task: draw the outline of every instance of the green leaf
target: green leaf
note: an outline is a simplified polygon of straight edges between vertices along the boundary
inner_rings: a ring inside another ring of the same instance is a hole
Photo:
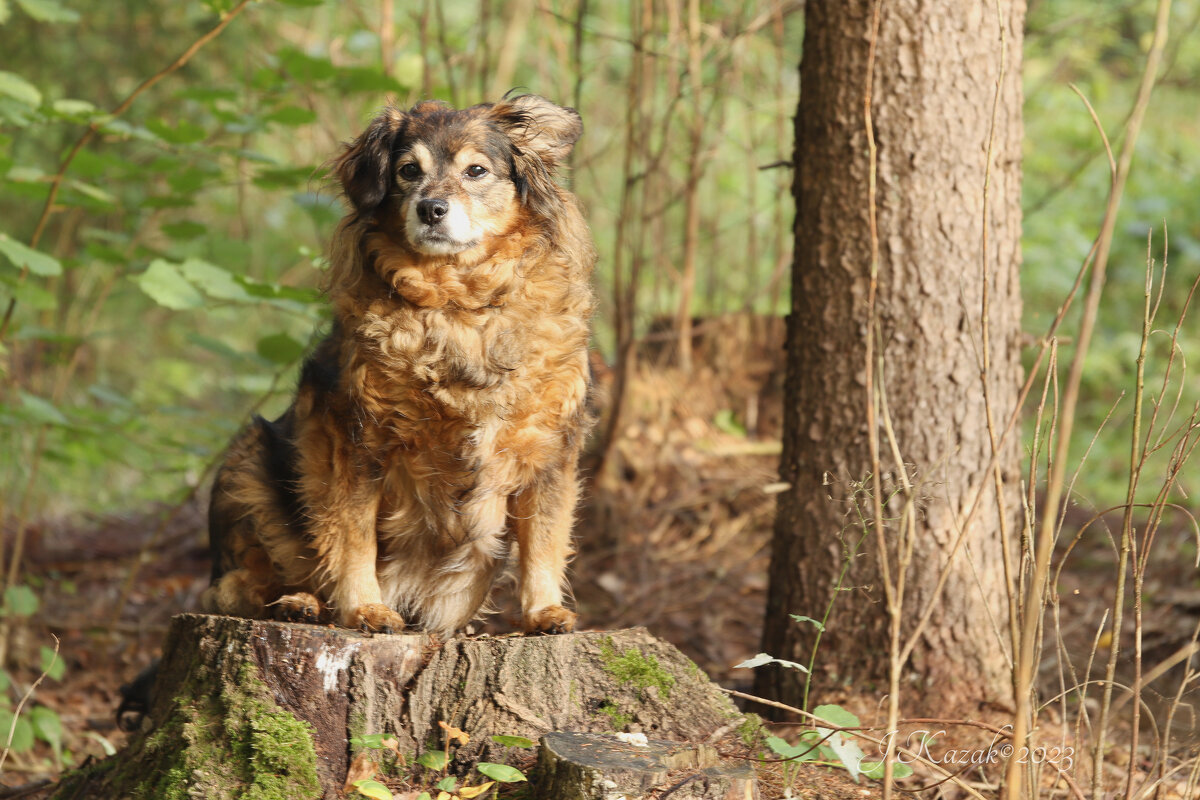
[[[368,797],[378,800],[392,800],[392,793],[386,786],[372,779],[356,780],[353,785],[359,794]]]
[[[304,185],[313,180],[319,180],[320,176],[319,170],[309,167],[298,167],[294,168],[268,168],[259,170],[252,180],[255,185],[265,189],[284,188],[292,188]]]
[[[440,780],[435,784],[435,788],[445,791],[451,792],[455,789],[457,782],[457,778],[454,776],[446,776]]]
[[[4,593],[4,606],[6,614],[19,617],[28,617],[36,613],[38,606],[38,598],[30,588],[22,584],[9,587]]]
[[[117,198],[110,193],[96,186],[75,180],[71,180],[68,185],[72,188],[89,198],[94,200],[106,206],[115,206],[117,203]]]
[[[160,226],[161,230],[169,237],[176,240],[181,240],[185,241],[194,239],[202,235],[208,230],[205,225],[189,220],[182,220],[174,223],[165,223]]]
[[[431,795],[427,792],[422,792],[417,796],[416,800],[432,800]]]
[[[376,68],[358,67],[343,67],[338,70],[335,82],[338,88],[345,92],[398,93],[403,93],[407,88],[399,82]]]
[[[56,752],[60,752],[63,732],[61,720],[58,713],[51,709],[43,706],[36,706],[30,713],[30,719],[35,735],[52,746]]]
[[[54,649],[43,645],[40,649],[40,654],[41,670],[47,677],[57,681],[62,679],[65,674],[66,669],[64,661]]]
[[[528,780],[521,771],[508,765],[486,762],[481,762],[476,765],[476,769],[485,776],[499,782],[506,783],[511,783],[524,781]]]
[[[27,267],[31,273],[45,277],[60,276],[63,268],[58,260],[40,251],[31,248],[3,233],[0,233],[0,251],[13,265],[19,269]]]
[[[838,759],[856,782],[861,771],[860,766],[866,756],[856,742],[839,732],[833,732],[825,743],[836,755]],[[819,706],[813,710],[813,714],[837,727],[857,727],[861,724],[855,715],[839,706],[830,704]],[[830,729],[818,726],[817,730],[822,736],[830,734]]]
[[[7,71],[0,71],[0,95],[10,97],[26,106],[33,108],[40,107],[42,100],[41,92],[34,85],[18,75]]]
[[[38,21],[55,23],[60,22],[70,23],[77,22],[80,18],[79,13],[64,6],[56,0],[15,0],[30,17]]]
[[[280,0],[281,4],[294,7],[301,7],[306,8],[315,7],[323,4],[326,0]]]
[[[876,780],[882,780],[884,776],[884,762],[869,762],[865,761],[860,764],[861,773],[867,777]],[[893,778],[904,778],[913,775],[913,770],[907,764],[899,763],[895,763],[893,769]]]
[[[352,746],[360,748],[373,749],[378,749],[382,748],[382,741],[385,734],[378,733],[374,734],[365,734],[361,736],[352,737],[350,741]]]
[[[22,717],[17,719],[11,743],[11,751],[18,753],[25,752],[31,749],[34,743],[34,736],[32,726],[26,718]],[[0,708],[0,746],[7,740],[9,731],[13,726],[13,714],[11,710],[4,708]]]
[[[180,267],[180,271],[188,280],[214,299],[239,302],[255,302],[256,300],[234,276],[226,270],[201,259],[189,257]]]
[[[825,721],[829,722],[832,726],[842,728],[852,728],[861,726],[857,716],[835,704],[819,705],[811,712],[816,716]]]
[[[149,130],[167,142],[174,144],[192,144],[203,140],[208,133],[204,128],[185,119],[179,120],[176,126],[171,126],[166,120],[158,119],[147,121],[146,126]]]
[[[114,756],[117,752],[115,747],[105,738],[96,732],[94,731],[87,731],[86,735],[98,743],[101,747],[105,755],[109,757]]]
[[[428,750],[416,759],[417,763],[431,770],[440,772],[445,769],[448,762],[447,752],[441,750]]]
[[[328,57],[311,56],[295,48],[283,48],[277,54],[279,61],[290,77],[301,83],[311,83],[330,79],[335,76],[336,70]]]
[[[0,0],[0,26],[7,22],[10,17],[11,9],[7,1],[8,0]]]
[[[782,758],[793,759],[800,762],[814,760],[819,756],[818,749],[808,742],[801,739],[794,746],[778,736],[768,736],[765,741],[769,748],[776,754]]]
[[[0,693],[7,692],[11,684],[11,680],[7,672],[0,670]]]
[[[256,349],[259,355],[268,360],[277,364],[289,364],[298,360],[304,354],[305,346],[284,332],[264,337],[257,342]]]
[[[87,101],[76,99],[64,98],[53,101],[51,108],[57,113],[64,116],[79,117],[85,117],[97,112],[95,105]]]
[[[775,658],[765,653],[759,653],[754,657],[736,665],[732,668],[754,668],[765,665],[772,664],[776,664],[806,673],[809,671],[808,668],[798,663],[786,660]]]
[[[289,126],[296,126],[308,124],[314,122],[318,116],[313,111],[297,106],[285,106],[270,113],[264,118],[270,121]]]
[[[4,284],[4,291],[11,295],[19,304],[40,311],[47,311],[56,309],[58,305],[58,299],[55,294],[30,282],[19,282],[6,275],[0,275],[0,283]]]
[[[500,745],[510,747],[531,748],[536,746],[536,742],[527,738],[518,736],[502,735],[494,735],[490,738]]]
[[[810,617],[803,615],[791,614],[790,617],[797,622],[812,624],[818,631],[824,632],[825,628],[823,623]]]
[[[70,422],[62,412],[48,400],[22,391],[20,394],[22,403],[22,412],[26,419],[34,423],[64,427],[69,426]]]
[[[204,298],[182,275],[177,265],[161,259],[155,259],[145,272],[131,278],[147,295],[160,305],[175,310],[183,310],[197,308],[204,305]]]

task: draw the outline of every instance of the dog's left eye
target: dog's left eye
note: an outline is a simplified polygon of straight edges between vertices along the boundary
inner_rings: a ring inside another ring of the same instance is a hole
[[[468,177],[475,178],[479,178],[487,174],[489,170],[477,164],[475,165],[471,165],[466,169],[465,173]]]

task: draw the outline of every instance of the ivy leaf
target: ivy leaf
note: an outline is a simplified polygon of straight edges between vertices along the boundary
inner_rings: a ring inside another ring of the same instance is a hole
[[[454,776],[446,776],[440,780],[435,784],[435,788],[446,791],[454,791],[457,783],[457,778]]]
[[[442,750],[429,750],[417,758],[417,763],[433,771],[440,771],[444,770],[448,762],[448,758],[446,752]]]
[[[353,785],[359,794],[377,800],[392,800],[392,793],[386,786],[372,779],[365,779],[363,780],[355,781]]]
[[[526,776],[519,770],[508,765],[486,762],[481,762],[476,765],[477,771],[489,778],[504,783],[511,783],[525,781],[527,780]]]
[[[203,297],[183,275],[177,265],[161,259],[155,259],[145,272],[131,278],[148,296],[160,305],[175,310],[184,310],[197,308],[204,305]]]
[[[62,267],[59,261],[51,256],[29,247],[5,234],[0,232],[0,252],[17,268],[28,268],[30,272],[43,277],[51,277],[61,275]]]
[[[74,23],[80,19],[79,13],[64,6],[56,0],[15,0],[28,15],[39,22],[64,23]]]
[[[34,85],[15,73],[0,70],[0,95],[8,96],[21,103],[32,108],[37,108],[42,102],[41,92]]]

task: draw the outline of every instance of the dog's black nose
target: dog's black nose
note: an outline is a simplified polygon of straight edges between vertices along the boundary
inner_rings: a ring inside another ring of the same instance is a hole
[[[447,201],[439,199],[423,199],[417,203],[417,211],[419,219],[424,223],[428,225],[434,225],[449,212],[449,205]]]

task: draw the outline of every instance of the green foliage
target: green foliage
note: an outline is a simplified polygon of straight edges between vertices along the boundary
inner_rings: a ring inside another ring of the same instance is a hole
[[[437,772],[443,771],[447,766],[449,762],[449,757],[447,751],[441,750],[428,750],[423,753],[416,759],[416,763],[430,770]]]
[[[1069,89],[1072,83],[1090,100],[1116,151],[1140,79],[1154,17],[1154,3],[1144,0],[1101,8],[1083,0],[1051,0],[1031,5],[1024,56],[1025,100],[1023,290],[1026,330],[1037,337],[1046,332],[1098,232],[1109,189],[1109,169],[1100,136],[1081,100]],[[1162,70],[1139,138],[1114,237],[1105,292],[1082,383],[1071,459],[1081,458],[1096,431],[1104,427],[1075,483],[1075,501],[1089,508],[1106,507],[1125,500],[1135,363],[1138,350],[1148,231],[1154,230],[1154,256],[1161,265],[1164,223],[1169,231],[1169,271],[1156,328],[1169,330],[1182,310],[1188,287],[1200,271],[1200,195],[1194,189],[1200,176],[1200,118],[1195,114],[1200,71],[1194,32],[1200,16],[1200,2],[1183,0],[1174,4],[1172,29]],[[1147,386],[1158,387],[1168,356],[1167,335],[1152,338]],[[1183,387],[1186,407],[1200,390],[1200,373],[1179,370],[1178,357],[1170,394]],[[1200,351],[1200,329],[1193,319],[1182,331],[1180,346],[1184,357]],[[1080,305],[1078,300],[1062,331],[1068,339],[1076,334]],[[1161,475],[1168,453],[1160,451],[1147,466],[1147,475]],[[1073,353],[1073,341],[1064,341],[1059,357],[1062,374]],[[1140,501],[1158,491],[1158,481],[1142,481]]]
[[[14,456],[0,464],[4,508],[26,508],[31,519],[49,512],[101,512],[181,497],[202,480],[251,407],[269,416],[285,408],[298,357],[328,317],[319,287],[326,244],[342,208],[324,167],[390,96],[403,106],[430,95],[461,105],[496,99],[488,85],[496,65],[500,37],[506,14],[483,20],[470,7],[446,4],[436,16],[437,30],[419,31],[398,17],[386,62],[375,20],[348,5],[319,0],[252,3],[180,71],[166,75],[118,116],[112,113],[130,91],[171,64],[181,51],[234,10],[235,0],[90,4],[58,0],[2,0],[0,10],[7,58],[0,76],[0,316],[12,301],[14,310],[0,337],[0,448]],[[758,242],[755,265],[711,271],[701,302],[711,308],[738,306],[778,261],[775,207],[789,176],[777,169],[746,185],[747,165],[776,161],[786,153],[767,131],[791,114],[794,99],[773,90],[752,98],[712,93],[713,153],[703,198],[713,234],[706,225],[701,255],[713,264],[744,261],[748,238]],[[589,127],[571,176],[600,243],[612,243],[622,188],[619,152],[606,143],[626,119],[623,104],[611,102],[612,90],[629,75],[628,44],[595,32],[629,24],[627,9],[590,7],[584,21],[582,111]],[[571,55],[548,44],[571,35],[573,21],[537,14],[524,26],[511,83],[571,104]],[[741,69],[770,86],[794,89],[799,15],[791,15],[781,33],[766,28],[736,39]],[[674,289],[662,276],[675,269],[683,241],[673,232],[658,243],[648,236],[626,242],[627,253],[645,261],[638,325],[675,306]],[[688,151],[682,138],[654,142],[670,146],[656,174],[675,184]],[[717,49],[705,64],[705,85],[716,85],[734,53],[732,41],[714,40]],[[664,93],[678,82],[678,64],[666,63],[652,93],[663,109],[678,109]],[[743,26],[743,5],[724,0],[705,8],[706,16]],[[670,202],[660,210],[663,231],[681,231],[682,203]],[[603,294],[611,278],[612,258],[602,261],[597,279]],[[74,145],[91,128],[95,133],[57,177]],[[602,315],[598,343],[609,348],[611,326]],[[433,42],[462,56],[447,60],[430,50]],[[43,225],[40,217],[54,185],[59,189]],[[37,481],[21,480],[29,464],[38,464]],[[666,27],[651,34],[665,47]],[[550,53],[561,61],[547,70]]]
[[[873,779],[883,779],[885,766],[884,762],[867,762],[862,750],[849,734],[834,728],[857,728],[861,723],[855,715],[835,704],[818,706],[814,711],[815,716],[830,723],[830,727],[817,726],[813,729],[801,731],[793,744],[779,737],[769,736],[765,738],[765,744],[776,757],[783,759],[783,776],[785,784],[790,787],[796,775],[795,764],[809,762],[839,766],[847,770],[856,782],[861,774]],[[903,763],[894,763],[893,774],[896,779],[912,775],[912,769]]]

